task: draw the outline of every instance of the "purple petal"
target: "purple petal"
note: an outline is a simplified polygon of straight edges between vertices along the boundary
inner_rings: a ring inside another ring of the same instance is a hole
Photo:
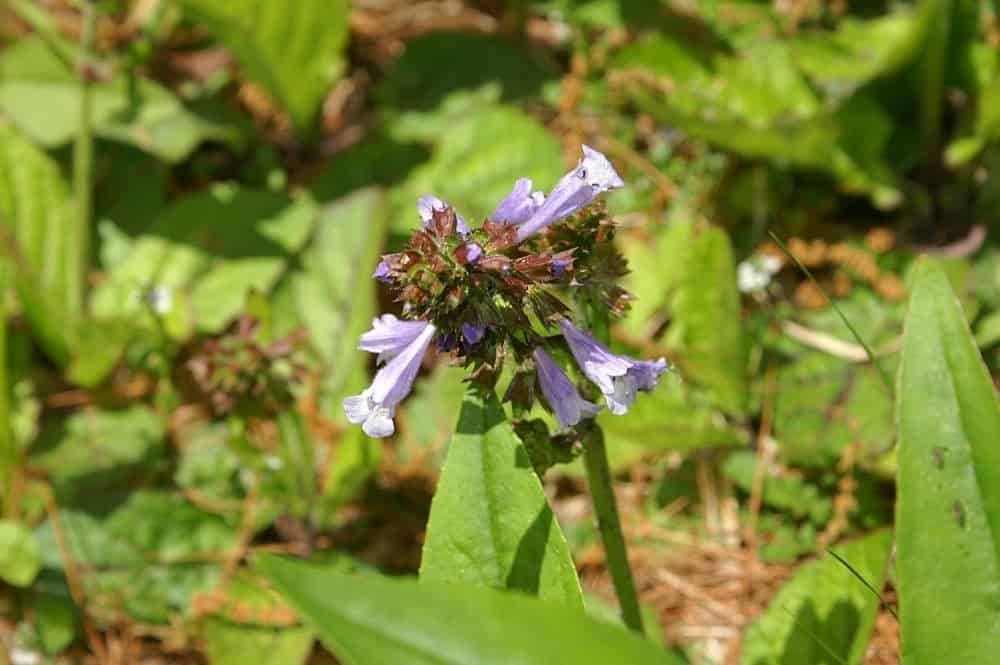
[[[372,276],[374,279],[385,282],[392,282],[391,272],[387,263],[382,259],[377,266]]]
[[[535,360],[541,389],[549,405],[555,412],[557,420],[562,428],[567,428],[576,425],[582,418],[594,416],[601,410],[600,406],[587,401],[582,398],[572,382],[562,369],[558,367],[544,350],[537,348],[534,352],[533,356]]]
[[[482,324],[468,323],[463,323],[461,328],[463,337],[468,346],[474,346],[481,341],[485,334],[485,328]]]
[[[391,314],[386,314],[378,318],[373,319],[372,329],[362,334],[360,338],[359,349],[373,353],[379,353],[377,363],[381,363],[396,356],[424,331],[429,324],[423,321],[403,321]]]
[[[482,247],[478,243],[473,242],[466,244],[466,252],[465,256],[468,264],[475,265],[483,255]]]
[[[394,431],[393,419],[397,406],[408,394],[419,371],[423,357],[436,329],[432,324],[424,324],[424,329],[403,349],[394,356],[391,361],[378,371],[371,385],[361,394],[344,398],[343,405],[345,414],[349,421],[356,424],[361,424],[365,433],[372,437],[379,438],[391,435]]]
[[[573,170],[563,176],[546,198],[544,202],[518,230],[517,240],[521,241],[548,225],[572,214],[593,202],[601,193],[624,186],[624,182],[618,174],[609,160],[601,153],[584,144],[583,149],[584,156]]]
[[[432,219],[434,210],[440,211],[450,207],[450,204],[434,195],[430,194],[426,194],[417,201],[417,208],[421,221],[422,226],[426,228]],[[469,228],[466,222],[456,211],[456,229],[459,234],[466,235],[469,233]]]
[[[661,358],[655,362],[641,361],[622,355],[613,353],[590,335],[572,325],[569,321],[564,319],[559,324],[564,337],[577,363],[586,376],[597,385],[605,397],[609,410],[616,415],[623,415],[635,400],[638,392],[651,390],[656,386],[660,375],[668,369],[665,359]]]
[[[498,205],[490,217],[493,222],[512,224],[519,224],[528,220],[537,210],[544,200],[544,194],[537,192],[532,193],[532,180],[528,178],[518,178],[511,192]]]

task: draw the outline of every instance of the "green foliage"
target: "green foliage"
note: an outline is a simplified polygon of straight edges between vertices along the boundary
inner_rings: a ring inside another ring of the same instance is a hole
[[[103,519],[75,510],[62,510],[60,517],[69,552],[76,564],[95,571],[83,580],[84,590],[88,597],[106,608],[123,611],[141,622],[167,623],[172,617],[190,612],[192,595],[214,588],[221,576],[221,562],[235,544],[236,529],[217,516],[204,512],[179,497],[162,492],[140,491],[132,494],[126,502]],[[37,532],[44,567],[58,571],[65,567],[52,522],[45,522]]]
[[[422,557],[421,580],[431,582],[458,582],[471,585],[515,589],[575,607],[582,607],[581,589],[565,539],[545,496],[526,449],[507,420],[495,395],[472,384],[467,391],[432,505]]]
[[[60,497],[84,504],[109,505],[122,495],[135,480],[151,476],[163,459],[165,424],[161,417],[148,408],[137,406],[121,411],[78,411],[64,420],[53,422],[43,430],[29,452],[29,464],[47,475]]]
[[[347,41],[349,3],[345,0],[300,0],[293,11],[288,11],[287,4],[278,0],[239,0],[223,3],[206,0],[180,0],[187,15],[208,27],[219,41],[232,51],[249,76],[262,84],[289,114],[298,130],[307,135],[311,129],[321,102],[342,73],[344,66],[343,52]]]
[[[258,662],[264,665],[300,665],[306,661],[310,653],[315,635],[312,629],[303,625],[267,624],[266,617],[284,608],[277,595],[263,587],[262,580],[245,572],[239,575],[225,587],[225,609],[229,611],[229,615],[218,613],[205,618],[202,624],[201,633],[205,643],[205,652],[210,665],[236,665],[250,661]],[[250,616],[240,621],[237,617]]]
[[[149,290],[155,287],[171,291],[170,308],[158,313],[168,334],[181,340],[186,339],[195,331],[218,332],[243,308],[249,290],[268,292],[289,265],[293,255],[307,240],[317,218],[316,205],[307,198],[293,199],[283,194],[221,185],[208,191],[187,197],[168,207],[134,244],[126,259],[112,269],[107,280],[93,293],[92,310],[95,316],[106,319],[150,316],[151,305],[146,301]]]
[[[21,587],[28,586],[34,579],[40,568],[40,557],[38,545],[31,533],[21,525],[5,520],[0,520],[0,579],[15,586]]]
[[[494,590],[421,582],[388,580],[371,575],[352,576],[329,573],[311,564],[261,555],[256,564],[286,598],[315,627],[324,643],[349,665],[393,663],[400,665],[483,665],[516,662],[528,665],[585,665],[625,661],[634,665],[675,664],[683,661],[620,628],[588,618],[581,610]]]
[[[235,129],[186,109],[172,92],[152,80],[124,71],[110,80],[97,83],[92,89],[93,125],[97,136],[133,145],[168,162],[180,162],[204,141],[214,141],[237,145],[241,136]],[[6,73],[0,81],[0,108],[28,137],[48,148],[67,144],[79,129],[80,85],[74,71],[55,55],[40,38],[23,40],[6,50],[0,58],[0,69]]]
[[[692,230],[685,252],[674,257],[677,279],[670,304],[673,321],[664,341],[677,354],[680,371],[690,380],[705,388],[714,405],[726,412],[738,416],[744,414],[746,399],[746,350],[740,323],[740,306],[731,247],[728,237],[721,229],[710,228],[702,230]]]
[[[415,168],[402,186],[396,189],[393,196],[394,228],[408,233],[416,224],[415,201],[425,193],[432,192],[451,203],[470,223],[479,224],[509,192],[515,179],[530,173],[536,189],[542,190],[552,186],[564,171],[558,142],[540,123],[516,108],[501,105],[488,108],[456,120],[444,120],[447,130],[439,138],[429,161]]]
[[[1000,404],[959,305],[944,273],[928,261],[922,261],[914,272],[900,371],[897,407],[899,424],[899,461],[897,519],[897,577],[900,599],[902,651],[906,665],[942,662],[986,662],[997,647],[997,605],[1000,601],[1000,488],[1000,452],[995,443],[1000,439]]]
[[[885,578],[892,539],[890,532],[884,530],[838,547],[833,550],[853,568],[854,572],[830,554],[819,560],[803,565],[775,596],[766,612],[749,628],[744,638],[740,663],[746,665],[861,665],[879,606],[879,599],[865,584],[880,589]]]
[[[62,365],[69,361],[75,328],[81,315],[79,249],[68,229],[70,225],[70,204],[67,186],[56,163],[10,127],[0,125],[0,230],[4,235],[4,261],[9,264],[21,304],[39,342],[51,358]]]

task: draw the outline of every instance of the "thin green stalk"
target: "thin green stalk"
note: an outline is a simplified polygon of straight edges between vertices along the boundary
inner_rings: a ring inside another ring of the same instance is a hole
[[[583,457],[590,491],[606,556],[607,563],[626,626],[638,633],[643,634],[643,626],[639,603],[629,562],[613,489],[613,483],[603,433],[599,425],[593,423],[585,432]]]
[[[79,127],[74,146],[73,173],[73,184],[76,215],[77,274],[80,280],[79,297],[82,302],[86,292],[87,277],[89,273],[93,176],[93,129],[92,125],[93,87],[93,67],[92,54],[95,38],[97,15],[96,3],[92,0],[82,0],[82,25],[78,66],[80,91]]]
[[[935,14],[929,22],[929,31],[924,48],[920,100],[920,124],[922,143],[927,151],[927,165],[933,168],[936,164],[940,137],[945,71],[949,37],[951,27],[952,3],[947,0],[937,3]]]
[[[8,278],[10,269],[6,262],[0,260],[0,509],[0,515],[10,515],[12,511],[12,503],[10,499],[11,482],[17,457],[10,424],[9,383],[9,371],[7,359],[7,300]]]

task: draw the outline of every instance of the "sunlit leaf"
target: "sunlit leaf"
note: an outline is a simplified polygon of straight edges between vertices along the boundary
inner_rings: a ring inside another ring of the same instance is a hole
[[[0,125],[0,233],[7,237],[2,239],[3,259],[9,263],[13,281],[26,316],[41,346],[52,359],[61,364],[68,362],[81,310],[81,279],[79,243],[74,240],[72,209],[67,186],[56,163],[8,126]]]
[[[348,665],[495,665],[515,663],[526,665],[605,665],[609,663],[628,663],[632,665],[680,665],[681,659],[619,627],[588,618],[581,609],[484,588],[386,579],[371,575],[347,575],[332,573],[311,563],[265,555],[258,558],[257,565],[291,603],[316,628],[326,646]]]
[[[263,84],[289,114],[297,128],[304,134],[311,128],[321,103],[344,69],[343,51],[347,43],[349,4],[346,0],[297,0],[293,12],[282,0],[231,0],[222,3],[211,0],[181,0],[186,14],[209,28],[220,42],[230,49],[250,77]]]
[[[860,665],[864,657],[879,606],[879,599],[865,583],[880,591],[885,577],[892,538],[890,531],[879,531],[864,538],[834,548],[834,552],[853,568],[854,572],[831,554],[825,555],[819,560],[801,566],[790,581],[786,583],[772,600],[768,609],[747,631],[744,637],[740,664],[745,665]]]
[[[927,665],[945,662],[988,662],[995,656],[1000,632],[997,609],[1000,605],[1000,446],[1000,409],[995,388],[976,347],[964,315],[943,271],[924,259],[914,272],[898,384],[899,453],[896,568],[901,618],[901,651],[905,665]]]
[[[40,557],[38,545],[32,533],[18,523],[7,520],[0,520],[0,578],[9,584],[19,587],[28,586],[34,579],[40,568]]]
[[[565,538],[549,505],[525,448],[508,421],[495,395],[471,384],[467,391],[432,505],[422,556],[421,579],[433,582],[461,582],[473,585],[515,589],[576,607],[582,607],[581,589]]]
[[[134,145],[167,161],[176,162],[186,158],[202,141],[236,142],[240,138],[235,129],[208,119],[189,110],[167,89],[148,79],[121,74],[108,81],[92,85],[92,124],[98,136]],[[26,135],[48,148],[66,144],[79,131],[80,83],[74,72],[54,54],[40,38],[29,38],[18,42],[3,53],[0,65],[5,74],[0,80],[0,107]]]
[[[218,185],[213,189],[184,198],[165,209],[149,229],[137,239],[126,260],[115,267],[93,295],[92,310],[100,318],[127,318],[150,314],[151,306],[146,298],[151,288],[157,287],[170,293],[169,305],[174,308],[188,307],[198,329],[208,332],[219,331],[243,308],[249,290],[268,292],[288,266],[294,255],[307,240],[317,217],[316,206],[308,198],[292,199],[283,194]],[[168,311],[160,313],[168,318],[172,315]]]

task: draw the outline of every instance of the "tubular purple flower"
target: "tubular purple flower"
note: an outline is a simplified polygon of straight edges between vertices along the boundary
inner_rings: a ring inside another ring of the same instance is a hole
[[[372,328],[361,335],[359,349],[378,354],[377,363],[381,364],[397,355],[412,343],[430,324],[424,321],[403,321],[391,314],[385,314],[372,320]]]
[[[395,430],[393,419],[397,405],[409,394],[420,368],[423,357],[436,329],[433,324],[424,324],[424,328],[405,348],[398,350],[395,356],[377,372],[372,384],[360,394],[344,398],[343,405],[345,414],[351,423],[362,424],[363,432],[374,438],[382,438],[392,435]]]
[[[468,346],[474,346],[481,341],[485,334],[485,328],[482,324],[474,323],[463,323],[461,327],[463,338]]]
[[[624,182],[605,155],[583,144],[583,157],[575,168],[563,176],[546,198],[544,202],[518,230],[517,239],[520,243],[541,229],[558,220],[566,217],[593,202],[601,193],[624,186]]]
[[[511,224],[520,224],[526,222],[537,210],[544,201],[545,197],[542,192],[532,192],[532,179],[522,177],[517,180],[511,192],[498,205],[490,217],[493,222]]]
[[[589,379],[598,386],[605,398],[609,409],[614,415],[624,415],[635,400],[639,390],[648,391],[655,387],[661,374],[669,369],[664,358],[654,361],[641,361],[622,355],[612,353],[608,348],[586,333],[577,328],[565,318],[559,324],[563,335],[577,363]]]
[[[427,226],[433,218],[433,212],[436,210],[443,210],[451,206],[445,201],[432,194],[426,194],[417,201],[417,208],[423,228]],[[463,217],[456,212],[455,215],[455,227],[459,234],[465,235],[469,233],[469,228]]]
[[[570,379],[542,348],[536,348],[533,354],[536,364],[541,390],[554,412],[561,428],[567,428],[576,425],[581,419],[593,417],[601,410],[601,406],[590,402],[583,399]]]
[[[391,282],[390,269],[387,263],[382,259],[377,266],[372,276],[374,279],[385,282]]]

